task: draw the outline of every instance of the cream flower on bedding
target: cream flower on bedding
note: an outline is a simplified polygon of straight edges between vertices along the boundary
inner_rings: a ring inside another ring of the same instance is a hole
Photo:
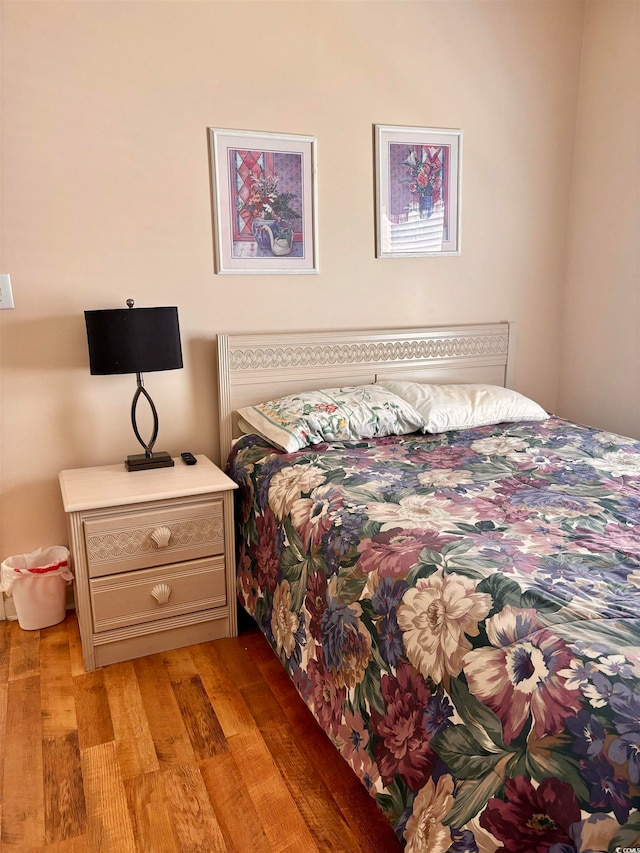
[[[627,582],[632,584],[638,588],[640,588],[640,569],[635,568],[627,577]]]
[[[289,513],[294,502],[304,493],[309,493],[316,487],[324,483],[325,475],[322,469],[313,465],[304,465],[284,468],[273,476],[269,488],[268,503],[275,516],[281,520]]]
[[[580,690],[576,681],[576,669],[572,667],[573,653],[565,641],[544,626],[536,609],[506,605],[484,623],[489,645],[472,650],[465,656],[463,664],[469,690],[480,702],[492,710],[502,721],[504,744],[509,744],[523,732],[532,731],[537,739],[563,732],[566,718],[575,716],[581,708],[582,694],[592,701],[595,707],[602,707],[605,703],[604,697],[597,696],[596,701],[602,701],[602,705],[596,705],[586,689]],[[594,677],[592,686],[598,691]]]
[[[604,454],[599,458],[593,458],[583,460],[597,469],[607,472],[615,476],[636,476],[640,475],[640,454],[635,453],[631,453],[621,449]]]
[[[427,494],[425,495],[410,495],[403,498],[397,503],[391,501],[367,504],[367,512],[370,519],[383,523],[383,529],[394,527],[414,528],[441,531],[450,529],[452,525],[461,522],[473,523],[478,519],[481,505],[478,501],[455,501],[444,495]]]
[[[634,444],[634,439],[629,437],[605,431],[594,433],[593,439],[597,442],[604,445],[612,445],[625,446]]]
[[[418,476],[418,481],[423,485],[429,487],[454,488],[460,485],[470,484],[473,480],[469,471],[454,469],[431,469],[421,472]]]
[[[476,440],[472,442],[471,449],[480,455],[489,457],[500,456],[519,459],[519,454],[527,449],[527,444],[523,439],[512,436],[506,436],[498,435]]]
[[[290,510],[291,520],[300,534],[303,542],[306,546],[317,546],[322,538],[332,527],[336,527],[339,522],[339,514],[343,506],[343,499],[340,490],[331,485],[325,485],[313,490],[308,498],[299,498],[292,503]]]
[[[445,774],[438,779],[436,786],[431,778],[427,783],[418,793],[413,802],[413,811],[407,822],[404,837],[406,842],[405,853],[445,853],[451,845],[451,834],[448,826],[444,826],[442,822],[453,803],[453,791],[454,787],[451,775]]]
[[[271,628],[278,654],[282,657],[284,651],[284,657],[289,658],[293,652],[295,645],[295,635],[298,625],[298,617],[291,609],[291,589],[288,580],[283,580],[274,593],[271,621]]]
[[[396,525],[403,522],[405,526],[420,528],[439,529],[448,521],[447,500],[439,501],[431,495],[419,495],[415,494],[402,498],[398,503],[392,502],[379,502],[368,504],[367,512],[371,520]]]
[[[444,575],[441,568],[429,577],[418,580],[416,586],[407,591],[397,609],[397,621],[402,631],[407,658],[425,678],[430,676],[437,684],[448,674],[456,676],[460,673],[464,656],[472,647],[466,635],[477,636],[479,632],[478,623],[488,615],[492,605],[492,599],[489,594],[476,592],[476,581],[455,573]]]

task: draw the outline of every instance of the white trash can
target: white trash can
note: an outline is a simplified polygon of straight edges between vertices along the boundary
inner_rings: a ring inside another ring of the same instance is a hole
[[[48,627],[64,621],[66,609],[66,587],[73,578],[69,565],[69,550],[62,546],[55,546],[22,555],[12,556],[1,562],[0,590],[13,597],[20,627],[26,630],[35,630]]]

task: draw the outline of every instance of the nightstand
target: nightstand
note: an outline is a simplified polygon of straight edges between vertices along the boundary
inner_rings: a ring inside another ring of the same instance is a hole
[[[237,485],[206,457],[199,454],[197,464],[188,466],[178,457],[174,467],[128,472],[122,464],[61,471],[60,483],[73,561],[76,607],[80,629],[85,667],[88,672],[102,665],[237,634],[233,513],[233,490]]]

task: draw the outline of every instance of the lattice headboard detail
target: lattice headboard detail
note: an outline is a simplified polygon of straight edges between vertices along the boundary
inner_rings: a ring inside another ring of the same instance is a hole
[[[312,332],[218,335],[218,364],[221,460],[223,465],[231,446],[234,423],[233,413],[239,408],[298,391],[375,382],[380,377],[435,382],[481,382],[511,386],[513,372],[514,328],[512,323],[502,322],[493,324],[368,331]]]

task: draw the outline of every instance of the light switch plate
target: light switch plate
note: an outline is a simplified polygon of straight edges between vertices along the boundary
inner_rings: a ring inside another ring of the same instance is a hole
[[[0,309],[13,309],[14,305],[10,275],[8,274],[0,274]]]

